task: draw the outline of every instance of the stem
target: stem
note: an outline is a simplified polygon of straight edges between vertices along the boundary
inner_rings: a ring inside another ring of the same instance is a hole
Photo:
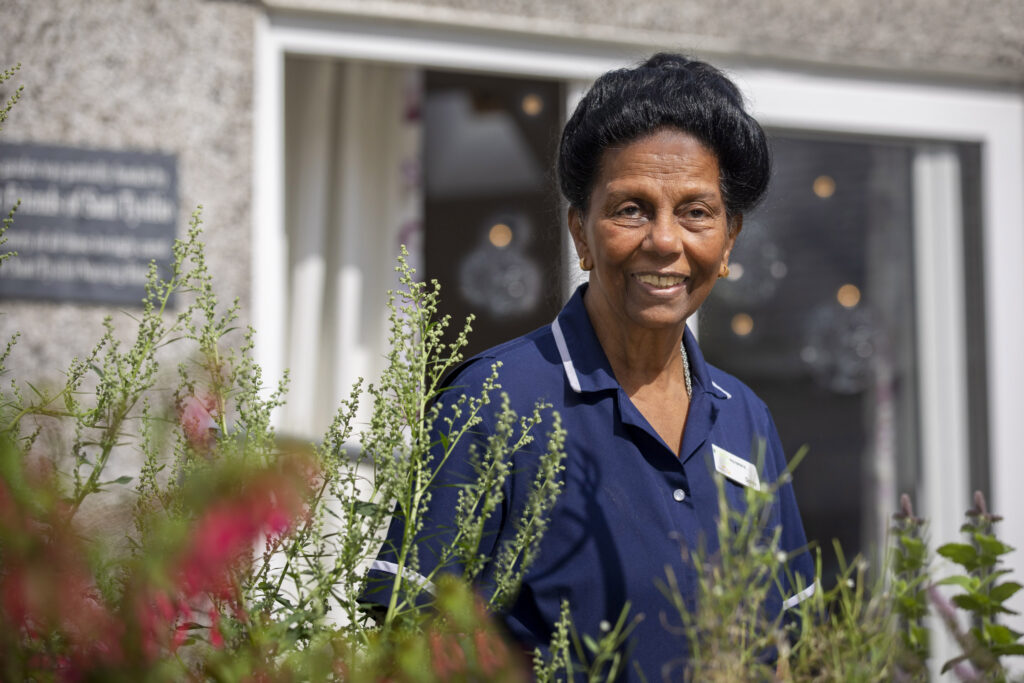
[[[74,517],[85,498],[94,490],[120,434],[120,428],[128,414],[136,405],[140,396],[149,387],[136,387],[136,392],[122,400],[104,432],[104,438],[100,439],[101,452],[85,484],[77,489],[68,514],[68,520]],[[143,335],[144,343],[129,376],[132,379],[136,378],[147,360],[152,357],[155,337],[158,343],[169,331],[163,333]],[[154,318],[161,321],[172,292],[181,284],[176,275],[167,283]],[[153,332],[160,332],[159,324]],[[125,386],[123,378],[121,386]]]

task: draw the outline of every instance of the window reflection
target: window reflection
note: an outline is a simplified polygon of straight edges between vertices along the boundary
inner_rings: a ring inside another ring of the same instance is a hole
[[[810,452],[794,476],[808,536],[824,549],[826,577],[837,569],[830,540],[838,538],[847,556],[870,550],[881,537],[899,490],[915,491],[919,468],[916,403],[911,176],[914,148],[910,143],[807,139],[775,135],[773,140],[775,167],[769,195],[761,207],[747,217],[732,257],[730,278],[717,284],[700,317],[701,345],[709,361],[741,377],[769,405],[788,454],[807,444]]]
[[[561,230],[550,172],[561,121],[562,87],[554,82],[442,72],[427,72],[424,111],[425,219],[425,263],[428,278],[437,278],[443,286],[442,313],[451,314],[457,327],[470,312],[476,316],[469,352],[474,353],[527,332],[550,321],[561,307]]]

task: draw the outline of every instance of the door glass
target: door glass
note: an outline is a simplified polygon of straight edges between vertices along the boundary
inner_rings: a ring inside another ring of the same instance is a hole
[[[443,72],[427,72],[423,118],[425,194],[424,217],[425,230],[424,251],[426,275],[442,282],[442,313],[451,314],[457,328],[469,313],[476,315],[469,352],[474,353],[551,322],[561,305],[561,233],[552,169],[562,116],[562,86],[554,82]]]
[[[876,546],[901,491],[914,492],[919,470],[916,396],[912,167],[915,148],[911,143],[817,139],[774,135],[774,170],[770,191],[763,205],[747,216],[732,256],[730,277],[719,282],[700,314],[700,344],[709,362],[743,379],[770,407],[788,456],[805,444],[810,451],[793,476],[807,535],[824,549],[825,577],[836,571],[831,539],[838,538],[847,558]]]

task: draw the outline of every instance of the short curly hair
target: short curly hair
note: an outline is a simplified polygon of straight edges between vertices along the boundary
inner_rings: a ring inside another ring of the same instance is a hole
[[[582,99],[564,128],[559,147],[557,170],[561,191],[571,206],[585,212],[606,149],[630,143],[664,128],[674,128],[692,135],[716,155],[720,169],[720,187],[730,219],[751,210],[763,196],[769,182],[771,163],[767,139],[759,123],[745,111],[742,94],[735,84],[719,70],[707,63],[671,53],[657,53],[637,67],[611,71],[601,76]]]

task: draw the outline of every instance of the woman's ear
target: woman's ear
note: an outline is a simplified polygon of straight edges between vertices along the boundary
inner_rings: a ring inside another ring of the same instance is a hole
[[[575,207],[570,207],[568,210],[567,219],[568,227],[576,249],[578,257],[585,258],[589,256],[589,252],[586,245],[586,239],[583,228],[583,216],[581,211]]]
[[[728,236],[734,241],[741,231],[743,226],[743,214],[736,213],[728,219]]]
[[[733,248],[736,240],[742,229],[743,223],[743,214],[736,214],[728,219],[727,230],[728,231],[725,251],[724,251],[722,263],[727,266]]]
[[[570,232],[574,242],[577,254],[579,258],[579,267],[581,271],[589,271],[593,266],[593,260],[590,254],[586,239],[586,234],[584,228],[584,220],[582,211],[574,207],[570,207],[568,213],[567,219]]]

